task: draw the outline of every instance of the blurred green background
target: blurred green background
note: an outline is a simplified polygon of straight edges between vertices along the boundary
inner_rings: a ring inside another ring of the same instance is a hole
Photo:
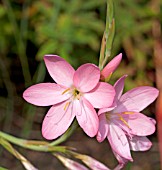
[[[45,113],[48,108],[44,108],[36,107],[26,103],[22,98],[22,92],[29,86],[41,82],[52,81],[45,68],[43,58],[44,54],[57,54],[64,58],[76,68],[81,64],[88,62],[98,64],[101,40],[105,28],[106,4],[106,0],[57,0],[2,0],[0,3],[0,130],[10,133],[17,136],[32,139],[42,139],[41,134],[41,123]],[[148,85],[155,86],[154,44],[156,40],[156,31],[153,30],[157,21],[161,26],[162,20],[162,2],[157,0],[115,0],[115,13],[116,33],[112,51],[112,55],[111,59],[116,55],[121,52],[123,53],[123,59],[119,67],[112,77],[111,83],[114,83],[118,78],[124,74],[130,75],[126,80],[125,91],[134,87],[142,85]],[[134,155],[136,160],[131,169],[160,169],[159,157],[157,143],[157,137],[156,132],[150,139],[154,142],[153,149],[147,153],[140,153],[145,161],[140,160],[139,156]],[[107,143],[101,144],[97,144],[95,141],[91,140],[95,147],[99,147],[96,151],[88,150],[90,155],[97,158],[104,163],[113,167],[116,164],[114,158],[109,158],[109,154],[110,150]],[[42,155],[32,152],[34,164],[41,169],[58,169],[57,166],[61,169],[65,169],[56,162],[52,163],[54,157],[47,160],[43,159],[45,155]],[[4,166],[10,169],[23,169],[18,161],[0,147],[0,165]],[[153,103],[149,108],[143,112],[154,118],[155,108]],[[148,161],[147,154],[155,159]],[[84,139],[90,141],[87,137],[80,132]],[[105,151],[102,147],[107,147],[107,154]],[[74,146],[77,141],[75,137],[75,142],[71,142]],[[78,141],[81,137],[76,134]],[[104,154],[103,158],[99,156]],[[73,136],[70,140],[74,140]],[[40,164],[39,158],[42,160]],[[32,154],[27,152],[27,155]]]

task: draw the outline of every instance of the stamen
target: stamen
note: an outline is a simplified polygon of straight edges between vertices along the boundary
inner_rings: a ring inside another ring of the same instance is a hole
[[[62,95],[69,91],[71,89],[70,88],[66,89],[66,90],[62,92]]]
[[[67,102],[64,107],[64,109],[65,111],[71,102]]]
[[[123,114],[134,114],[134,112],[123,112]]]
[[[131,129],[130,127],[126,121],[127,120],[123,120],[125,119],[119,114],[118,115],[120,119],[127,127]]]

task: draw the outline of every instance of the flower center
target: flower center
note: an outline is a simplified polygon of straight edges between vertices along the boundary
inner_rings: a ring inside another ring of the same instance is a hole
[[[72,94],[73,99],[77,99],[76,98],[79,100],[81,96],[81,93],[78,89],[74,88],[67,88],[66,90],[62,92],[62,95],[66,93],[67,93],[67,92]]]
[[[118,118],[117,117],[121,120],[119,121],[122,121],[129,129],[130,127],[127,121],[123,118],[122,114],[124,114],[128,115],[129,114],[134,114],[134,112],[123,112],[121,115],[120,113],[116,113],[106,112],[105,115],[107,121],[111,121],[109,120],[114,117],[114,118]]]
[[[76,88],[75,88],[72,93],[74,98],[74,99],[78,99],[79,100],[81,96],[80,90],[79,92]]]
[[[110,121],[111,117],[111,113],[110,112],[106,112],[105,115],[107,121]]]
[[[66,110],[72,101],[72,100],[77,99],[79,100],[81,96],[82,95],[80,91],[75,88],[67,88],[66,90],[62,92],[62,96],[63,95],[68,92],[69,93],[71,94],[71,98],[70,96],[71,99],[67,101],[64,107],[64,110]]]

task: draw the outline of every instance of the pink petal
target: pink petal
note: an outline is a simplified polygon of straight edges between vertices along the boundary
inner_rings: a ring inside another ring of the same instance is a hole
[[[122,121],[121,120],[119,116],[118,118],[114,119],[113,118],[113,122],[117,125],[118,125],[118,127],[124,131],[126,135],[130,137],[130,138],[134,136],[131,132],[132,132],[130,128],[129,126],[128,128],[128,124],[126,124]],[[126,121],[124,122],[127,122],[124,118],[122,118]]]
[[[118,106],[118,107],[113,111],[118,113],[121,112],[130,111],[139,112],[145,108],[154,101],[157,97],[159,93],[159,91],[155,88],[147,86],[142,86],[133,89],[127,92],[123,95],[122,96],[119,101]]]
[[[97,108],[101,108],[108,107],[112,105],[114,99],[115,93],[114,87],[107,83],[101,82],[95,87],[95,88],[87,93],[84,94],[84,96],[93,106],[93,107]]]
[[[81,164],[71,159],[69,159],[65,157],[61,156],[63,155],[56,154],[55,155],[65,166],[66,168],[67,166],[68,170],[90,170]]]
[[[23,98],[28,102],[38,106],[47,106],[59,103],[60,102],[67,100],[70,96],[70,94],[66,93],[67,94],[62,94],[65,90],[65,88],[57,84],[53,83],[41,83],[32,86],[25,90],[23,94]]]
[[[113,169],[116,170],[120,170],[124,168],[125,164],[120,164],[120,163]]]
[[[120,54],[113,58],[104,68],[101,72],[101,79],[103,80],[110,76],[116,69],[120,63],[122,58],[122,53],[120,53]]]
[[[133,138],[129,140],[129,142],[131,150],[136,151],[146,151],[150,149],[152,145],[151,141],[146,137],[140,136],[134,136]]]
[[[82,111],[81,100],[75,99],[73,101],[73,106],[72,107],[73,111],[75,114],[76,115],[81,115],[82,113]]]
[[[119,155],[113,151],[114,154],[119,163],[114,169],[115,170],[119,170],[123,169],[126,164],[127,164],[128,160]],[[133,160],[132,159],[132,161],[133,161]]]
[[[93,64],[85,64],[81,66],[76,70],[76,71],[74,75],[74,84],[76,88],[77,86],[77,89],[83,92],[87,92],[91,90],[96,86],[99,81],[100,77],[100,71],[98,67]]]
[[[106,137],[108,134],[109,128],[109,124],[108,124],[106,119],[105,114],[101,114],[99,117],[99,128],[97,134],[97,136],[96,137],[98,142],[102,142]]]
[[[95,159],[91,157],[86,155],[81,155],[80,153],[79,157],[76,158],[80,158],[82,161],[83,162],[89,167],[91,168],[89,169],[96,170],[111,170],[102,163]]]
[[[155,125],[151,119],[150,121],[150,118],[146,116],[145,115],[140,113],[135,112],[132,114],[121,114],[124,119],[128,124],[129,127],[131,131],[130,132],[131,134],[139,136],[145,136],[153,134],[155,131]]]
[[[124,158],[129,160],[132,161],[132,159],[130,151],[129,144],[124,132],[116,125],[111,123],[109,127],[109,133],[107,137],[112,148],[112,150]]]
[[[127,76],[128,75],[125,75],[123,76],[119,79],[118,79],[114,85],[115,91],[116,93],[114,101],[117,102],[120,98],[123,92],[124,87],[124,83],[125,79]]]
[[[98,113],[98,115],[102,115],[100,114],[105,113],[111,111],[116,108],[116,105],[115,104],[109,107],[100,109]]]
[[[44,138],[49,139],[49,140],[54,139],[58,137],[64,133],[68,128],[72,122],[75,116],[74,112],[72,112],[72,104],[68,102],[70,101],[67,101],[60,103],[56,105],[52,106],[46,115],[43,121],[42,129],[42,133],[44,137]]]
[[[81,112],[76,114],[76,118],[77,118],[79,124],[84,131],[88,136],[93,137],[96,135],[98,130],[99,124],[98,116],[97,116],[96,112],[93,107],[86,99],[82,98],[82,100],[80,102],[80,106],[77,106],[81,108]]]
[[[156,124],[156,120],[152,118],[149,118],[152,122],[155,126]]]
[[[73,76],[75,72],[75,71],[71,65],[66,61],[62,58],[56,55],[45,55],[44,58],[45,63],[49,73],[51,76],[55,81],[57,83],[66,87],[69,87],[73,85]]]

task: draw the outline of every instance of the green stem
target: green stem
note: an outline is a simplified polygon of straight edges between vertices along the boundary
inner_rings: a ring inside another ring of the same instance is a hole
[[[5,58],[4,59],[3,54],[1,54],[2,58],[2,60],[0,62],[0,68],[2,72],[2,76],[5,86],[7,90],[8,96],[6,106],[6,113],[4,123],[4,131],[10,131],[11,124],[13,116],[14,108],[14,97],[13,97],[16,92],[15,87],[11,81],[9,73],[6,67]]]
[[[105,34],[104,32],[102,39],[100,52],[99,63],[99,67],[101,71],[103,68],[102,64],[104,60],[104,56],[106,44],[105,35]]]
[[[22,40],[24,44],[25,49],[26,51],[26,44],[28,29],[28,20],[29,10],[27,9],[29,5],[30,1],[31,0],[25,0],[23,4],[22,11],[22,15],[20,23],[20,35]]]
[[[25,119],[21,132],[20,136],[24,138],[26,138],[30,135],[33,123],[33,121],[36,111],[36,106],[32,105],[28,103],[25,103],[23,109],[23,115],[25,115]]]
[[[105,56],[106,55],[105,57],[109,57],[111,54],[111,49],[113,41],[114,35],[114,28],[113,30],[114,24],[114,9],[113,0],[107,0],[107,10],[106,25],[105,35],[106,41],[106,52]]]
[[[62,146],[51,146],[49,142],[40,141],[32,140],[27,140],[15,137],[11,135],[5,133],[1,131],[0,132],[0,140],[1,138],[6,140],[14,144],[24,148],[37,151],[46,152],[61,152],[65,153],[66,152],[68,147]]]
[[[108,59],[111,55],[112,48],[114,36],[115,34],[115,26],[114,11],[113,0],[107,0],[107,9],[106,22],[106,26],[102,41],[100,53],[99,66],[99,67],[101,71],[106,64],[108,60]]]
[[[26,87],[30,85],[31,83],[31,77],[30,73],[29,68],[27,57],[25,51],[25,47],[22,40],[18,26],[16,21],[15,16],[13,11],[9,0],[2,0],[3,3],[6,8],[7,14],[12,26],[14,31],[13,32],[15,39],[17,47],[18,53],[19,58],[21,63],[23,75],[25,80],[25,85]]]
[[[75,120],[70,128],[58,139],[51,143],[50,142],[50,146],[54,146],[58,145],[63,142],[67,140],[74,132],[78,126],[78,124],[76,120]]]
[[[108,33],[106,33],[106,38],[105,36],[106,42],[106,49],[105,56],[104,60],[102,64],[102,68],[105,66],[108,60],[108,59],[111,55],[112,48],[115,32],[115,21],[113,18],[112,22],[111,27]]]

